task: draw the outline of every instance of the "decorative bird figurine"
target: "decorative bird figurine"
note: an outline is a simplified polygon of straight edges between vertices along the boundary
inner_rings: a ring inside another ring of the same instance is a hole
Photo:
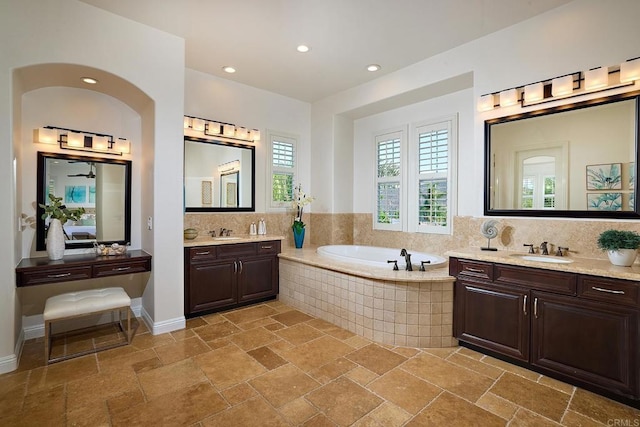
[[[487,247],[481,247],[481,250],[497,251],[497,248],[490,248],[490,240],[498,236],[498,230],[497,226],[498,222],[497,220],[487,220],[482,223],[480,230],[482,235],[488,239]]]

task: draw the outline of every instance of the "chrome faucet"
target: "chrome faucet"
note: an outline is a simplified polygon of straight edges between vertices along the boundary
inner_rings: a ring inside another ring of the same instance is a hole
[[[406,268],[404,268],[408,271],[413,271],[412,269],[411,258],[411,254],[407,252],[407,250],[403,248],[401,251],[400,256],[404,256],[405,258]]]
[[[547,244],[549,243],[545,241],[541,243],[540,246],[541,255],[549,255],[548,248]]]

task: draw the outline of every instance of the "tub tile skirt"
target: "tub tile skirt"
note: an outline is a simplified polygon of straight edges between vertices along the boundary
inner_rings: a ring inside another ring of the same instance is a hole
[[[284,303],[295,307],[302,311],[337,325],[361,336],[383,344],[416,347],[448,347],[457,345],[457,341],[453,336],[453,281],[397,282],[364,278],[292,261],[280,259],[280,288],[279,299]]]

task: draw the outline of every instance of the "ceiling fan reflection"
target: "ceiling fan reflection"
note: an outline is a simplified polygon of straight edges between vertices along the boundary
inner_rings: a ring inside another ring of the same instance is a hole
[[[90,171],[86,174],[80,174],[82,173],[74,174],[70,174],[66,176],[70,177],[85,177],[89,179],[95,179],[96,176],[93,170],[93,169],[95,165],[93,162],[91,162],[87,164],[91,165],[90,166]]]

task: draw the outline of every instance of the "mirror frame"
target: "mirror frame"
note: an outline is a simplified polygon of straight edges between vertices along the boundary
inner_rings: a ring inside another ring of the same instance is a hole
[[[47,159],[58,159],[124,165],[125,171],[125,235],[123,240],[98,241],[101,243],[109,244],[116,243],[123,245],[131,243],[131,188],[132,162],[129,160],[85,156],[63,153],[37,152],[37,189],[36,212],[36,251],[42,251],[46,250],[45,230],[45,220],[41,218],[44,213],[44,208],[40,207],[40,204],[45,204],[45,168]],[[94,247],[92,242],[72,243],[65,240],[65,249],[88,248]]]
[[[251,205],[247,207],[189,207],[185,205],[184,210],[186,212],[255,212],[255,195],[256,191],[255,180],[255,168],[256,161],[255,146],[251,145],[247,145],[214,139],[208,139],[189,136],[185,136],[184,139],[185,143],[188,141],[228,147],[232,147],[250,150],[251,156]],[[184,183],[184,172],[186,166],[183,170],[183,185]],[[186,156],[184,156],[184,162],[187,161]]]
[[[485,157],[484,198],[484,216],[527,217],[556,217],[579,218],[624,219],[640,219],[640,203],[638,199],[640,191],[638,183],[638,174],[640,158],[640,91],[635,91],[604,97],[513,115],[486,120],[484,124],[484,134],[485,140],[484,153]],[[634,187],[635,207],[633,211],[608,211],[586,210],[552,210],[530,209],[491,209],[491,190],[492,185],[491,170],[492,165],[491,156],[491,127],[494,125],[564,112],[598,106],[631,99],[635,99],[635,172],[636,182]]]

